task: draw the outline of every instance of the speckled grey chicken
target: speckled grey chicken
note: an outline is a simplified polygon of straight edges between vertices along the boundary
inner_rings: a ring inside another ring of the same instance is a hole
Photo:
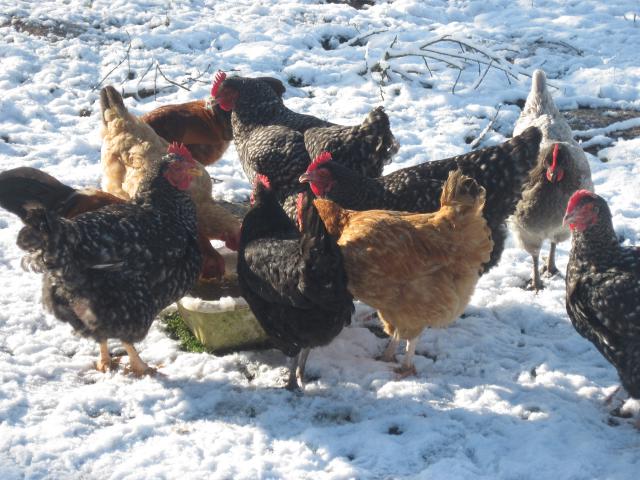
[[[579,189],[594,190],[588,161],[581,147],[573,138],[573,134],[567,122],[557,108],[546,86],[546,76],[542,70],[536,70],[532,77],[532,87],[522,112],[514,129],[514,136],[531,126],[537,126],[542,132],[541,152],[537,167],[532,173],[524,187],[522,199],[519,203],[512,221],[512,226],[521,246],[530,254],[533,260],[533,268],[530,286],[537,291],[543,287],[538,266],[542,243],[547,239],[551,242],[547,263],[544,269],[550,276],[558,272],[555,263],[556,244],[569,238],[569,229],[562,226],[562,217],[568,200],[572,193]]]
[[[640,248],[621,246],[612,225],[611,213],[605,200],[590,191],[580,190],[571,197],[563,220],[572,230],[572,245],[566,275],[566,309],[574,327],[581,335],[593,343],[600,352],[617,370],[624,388],[632,397],[640,399]]]
[[[242,293],[259,322],[270,336],[276,347],[293,359],[287,389],[298,390],[303,379],[306,360],[311,348],[329,344],[350,321],[353,305],[352,297],[347,290],[347,279],[340,251],[335,241],[331,238],[311,201],[311,192],[300,193],[298,197],[298,219],[301,233],[279,204],[267,178],[257,174],[253,208],[244,217],[238,254],[238,278]]]
[[[548,238],[551,242],[547,263],[543,270],[552,276],[558,272],[555,263],[556,244],[568,239],[570,235],[569,228],[563,225],[562,220],[568,200],[574,192],[584,187],[584,178],[574,165],[570,149],[566,143],[549,144],[542,148],[537,165],[530,173],[528,181],[524,185],[522,197],[511,220],[511,226],[521,246],[531,255],[533,262],[532,277],[530,287],[537,291],[543,288],[539,267],[539,255],[543,241]]]
[[[380,175],[384,166],[398,149],[398,144],[391,131],[388,117],[382,107],[374,108],[361,124],[356,126],[343,126],[334,124],[309,115],[299,114],[287,108],[280,97],[264,82],[259,79],[240,77],[227,77],[219,71],[219,81],[212,91],[214,100],[223,110],[232,111],[231,121],[235,145],[245,173],[252,182],[257,172],[267,176],[280,201],[289,193],[297,190],[297,178],[304,172],[310,161],[323,151],[331,151],[335,161],[355,170],[366,176],[375,177]]]
[[[76,332],[100,343],[100,358],[96,366],[101,372],[112,366],[107,344],[109,338],[120,338],[128,354],[130,369],[136,376],[155,371],[141,360],[132,344],[142,340],[146,335],[155,316],[167,305],[183,296],[192,286],[200,272],[201,256],[198,245],[195,207],[186,189],[199,172],[194,161],[181,148],[173,147],[169,154],[150,168],[143,179],[137,195],[129,202],[108,205],[79,215],[71,219],[62,218],[56,212],[40,207],[26,209],[22,218],[26,226],[19,233],[17,245],[28,253],[23,259],[23,266],[43,274],[43,302],[48,311],[61,320],[71,324]]]
[[[458,169],[478,182],[486,191],[486,200],[483,213],[491,232],[494,245],[489,262],[483,266],[485,272],[497,263],[502,253],[507,232],[505,222],[512,213],[522,194],[522,186],[535,163],[541,137],[540,129],[532,128],[502,144],[446,159],[433,161],[402,169],[378,178],[367,178],[332,161],[312,163],[299,181],[310,182],[313,192],[317,195],[334,201],[344,208],[354,210],[391,210],[426,213],[437,211],[440,207],[440,198],[443,184],[451,171]]]

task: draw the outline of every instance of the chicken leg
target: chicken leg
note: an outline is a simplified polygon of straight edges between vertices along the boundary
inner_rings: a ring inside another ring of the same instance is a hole
[[[531,254],[533,263],[532,277],[526,286],[526,289],[535,291],[536,293],[544,288],[543,284],[540,277],[539,266],[539,254]]]
[[[555,261],[556,242],[550,242],[549,256],[546,264],[543,268],[543,272],[548,276],[553,276],[560,272],[559,271],[556,266]]]
[[[100,349],[100,355],[99,359],[96,363],[96,369],[101,372],[106,373],[106,371],[111,369],[114,367],[114,363],[110,354],[108,347],[107,340],[104,340],[99,343]]]
[[[418,374],[413,363],[413,359],[418,340],[418,337],[416,337],[407,340],[406,352],[401,366],[393,370],[398,374],[399,379],[405,378],[405,377]]]
[[[122,341],[123,346],[125,349],[129,358],[129,369],[135,376],[140,377],[146,375],[153,375],[157,373],[156,369],[152,368],[141,359],[133,345]]]
[[[295,392],[302,392],[304,385],[303,378],[304,380],[304,373],[308,356],[310,352],[310,348],[304,348],[295,356],[291,360],[288,381],[286,385],[286,389]]]
[[[397,347],[399,343],[399,339],[397,335],[397,331],[394,331],[393,335],[391,336],[387,346],[385,350],[380,358],[380,360],[387,362],[396,362],[396,353]]]

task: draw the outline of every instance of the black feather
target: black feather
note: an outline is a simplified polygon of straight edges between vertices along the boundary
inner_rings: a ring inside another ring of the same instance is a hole
[[[310,198],[310,194],[306,193],[303,221],[303,233],[299,232],[292,220],[282,210],[274,193],[259,185],[254,195],[255,205],[244,218],[242,229],[238,259],[238,276],[242,293],[256,317],[279,349],[289,356],[296,356],[302,348],[308,348],[328,344],[349,322],[353,307],[352,297],[347,290],[347,280],[340,251],[328,234]]]
[[[0,206],[24,220],[29,208],[34,206],[47,207],[59,213],[70,197],[74,195],[75,190],[42,171],[28,167],[20,167],[0,173]]]

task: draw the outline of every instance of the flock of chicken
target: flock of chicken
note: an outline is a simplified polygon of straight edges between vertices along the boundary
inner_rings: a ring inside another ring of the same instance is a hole
[[[640,399],[640,249],[620,246],[606,202],[595,194],[586,157],[547,90],[544,72],[534,71],[531,91],[510,141],[448,159],[427,162],[382,176],[382,170],[399,148],[383,108],[375,108],[360,125],[347,127],[289,110],[283,103],[284,84],[273,78],[228,77],[221,71],[216,75],[210,99],[160,108],[140,118],[129,114],[118,91],[108,86],[101,91],[103,130],[103,190],[76,191],[37,169],[23,167],[0,173],[0,206],[18,215],[25,224],[16,242],[26,253],[22,266],[43,273],[43,303],[55,316],[100,344],[99,371],[114,367],[107,345],[108,338],[121,339],[129,356],[129,367],[137,376],[155,371],[141,360],[132,344],[144,338],[157,312],[189,291],[198,277],[207,280],[222,276],[225,263],[209,241],[219,238],[238,253],[237,271],[242,295],[276,347],[293,359],[286,388],[300,390],[310,348],[328,344],[350,322],[355,298],[374,307],[391,339],[381,359],[394,362],[399,340],[407,340],[406,353],[396,372],[401,376],[414,374],[413,357],[418,337],[426,327],[446,327],[463,312],[481,275],[500,261],[509,225],[534,262],[530,289],[544,289],[540,274],[556,275],[555,246],[574,234],[567,274],[567,311],[577,331],[592,342],[617,369],[624,387],[631,396]],[[211,179],[203,167],[218,160],[233,140],[245,173],[253,183],[252,207],[241,222],[211,199]],[[551,242],[547,264],[539,269],[539,252],[545,239]]]

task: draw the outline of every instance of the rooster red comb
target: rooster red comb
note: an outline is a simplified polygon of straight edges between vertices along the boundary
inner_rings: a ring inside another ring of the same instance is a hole
[[[211,95],[212,97],[216,97],[220,86],[224,81],[226,78],[226,73],[220,70],[215,74],[214,80],[211,91]]]
[[[583,199],[587,197],[594,199],[599,198],[596,194],[588,190],[583,189],[575,192],[570,198],[567,206],[566,213],[571,213],[581,201]]]
[[[267,176],[262,174],[257,174],[255,180],[255,185],[262,184],[265,188],[269,190],[271,189],[271,185],[269,180]]]
[[[324,151],[317,155],[316,157],[307,169],[307,173],[311,172],[315,170],[321,165],[331,160],[332,160],[332,156],[330,152],[326,151]]]
[[[174,142],[169,145],[167,152],[169,154],[174,154],[188,161],[193,161],[192,155],[189,150],[183,143]]]
[[[559,144],[556,143],[554,146],[552,154],[552,161],[551,170],[554,171],[557,167],[557,158],[559,150]]]

